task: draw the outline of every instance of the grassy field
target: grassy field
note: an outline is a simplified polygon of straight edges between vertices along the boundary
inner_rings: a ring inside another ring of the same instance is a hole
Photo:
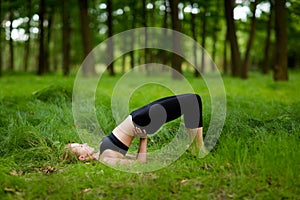
[[[300,199],[300,94],[298,90],[300,83],[299,72],[292,72],[289,82],[273,82],[271,76],[262,76],[258,74],[251,74],[250,79],[246,81],[229,77],[223,77],[227,98],[227,114],[224,128],[217,144],[211,153],[203,159],[197,158],[187,151],[181,157],[169,166],[154,172],[144,173],[129,173],[116,170],[97,162],[84,163],[76,161],[63,161],[61,157],[64,145],[71,141],[80,143],[73,120],[72,111],[72,89],[74,77],[65,78],[56,76],[37,77],[33,75],[13,75],[0,77],[0,199]],[[113,87],[120,77],[111,78],[105,75],[101,80],[101,88],[97,93],[96,105],[97,109],[97,116],[102,129],[108,133],[115,125],[110,107],[110,97],[113,91]],[[159,86],[146,85],[136,90],[130,104],[131,108],[142,105],[149,101],[170,93],[169,89]],[[206,131],[209,123],[210,115],[209,95],[202,80],[190,77],[189,80],[195,90],[202,96],[204,105],[204,130]],[[151,139],[150,148],[160,141],[168,140],[168,132],[177,122],[166,125],[163,136]],[[147,95],[144,91],[143,87],[147,87]]]

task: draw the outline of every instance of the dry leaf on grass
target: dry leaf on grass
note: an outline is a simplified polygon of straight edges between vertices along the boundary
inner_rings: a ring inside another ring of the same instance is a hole
[[[183,185],[187,183],[189,181],[186,179],[184,179],[180,181],[180,184],[184,184]]]
[[[48,166],[38,169],[45,174],[49,174],[54,172],[56,170],[55,167],[51,166]]]
[[[91,188],[88,188],[81,190],[81,193],[87,193],[91,191]]]
[[[13,170],[9,173],[13,176],[21,176],[23,173],[23,171],[21,170],[18,171],[14,169],[15,170]]]

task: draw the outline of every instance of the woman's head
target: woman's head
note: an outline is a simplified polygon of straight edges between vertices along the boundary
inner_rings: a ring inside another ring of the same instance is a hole
[[[66,145],[65,149],[70,152],[74,155],[80,160],[90,160],[95,158],[93,156],[94,152],[94,148],[93,148],[89,146],[85,143],[86,144],[72,143],[71,143]]]

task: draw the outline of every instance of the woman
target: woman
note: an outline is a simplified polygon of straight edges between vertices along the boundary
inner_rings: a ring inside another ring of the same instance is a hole
[[[103,138],[100,144],[100,153],[94,153],[94,149],[85,144],[82,145],[75,143],[67,145],[67,149],[77,156],[79,160],[99,159],[106,163],[113,165],[118,164],[125,164],[134,162],[136,160],[131,156],[125,156],[135,136],[140,138],[139,147],[136,158],[135,159],[143,163],[146,162],[147,144],[147,134],[153,134],[165,123],[176,119],[182,115],[184,116],[184,120],[185,126],[189,135],[193,140],[194,136],[196,141],[195,144],[197,149],[200,150],[203,146],[203,140],[202,129],[203,125],[202,114],[202,104],[200,96],[196,94],[182,94],[175,96],[171,96],[159,99],[136,110],[130,113],[130,115],[121,123],[107,136]]]

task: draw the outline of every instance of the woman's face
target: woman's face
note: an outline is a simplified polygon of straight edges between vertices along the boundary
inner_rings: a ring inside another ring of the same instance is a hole
[[[76,155],[77,155],[80,160],[84,160],[90,158],[88,157],[92,156],[94,152],[94,148],[90,147],[85,143],[86,144],[73,143],[71,144],[70,145],[70,150]]]

